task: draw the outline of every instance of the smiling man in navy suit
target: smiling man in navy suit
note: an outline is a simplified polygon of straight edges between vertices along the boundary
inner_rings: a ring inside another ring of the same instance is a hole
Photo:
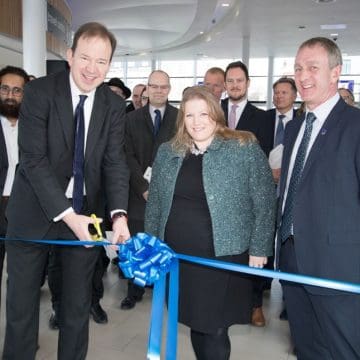
[[[73,47],[66,52],[70,70],[34,80],[25,87],[19,122],[19,138],[20,160],[7,210],[8,224],[6,246],[8,257],[7,321],[3,360],[35,360],[38,337],[40,289],[41,278],[50,248],[45,244],[18,241],[14,239],[68,239],[91,240],[88,226],[95,222],[89,215],[93,213],[105,217],[105,199],[113,221],[114,242],[123,242],[130,237],[125,215],[127,206],[129,174],[124,149],[125,102],[102,83],[108,71],[116,45],[115,37],[102,24],[88,23],[80,27],[74,36]],[[59,325],[58,360],[81,359],[86,359],[88,343],[88,329],[92,279],[99,248],[58,246],[61,259],[61,301]],[[78,182],[80,171],[83,176]]]
[[[307,40],[300,47],[295,58],[295,78],[297,89],[306,106],[305,113],[288,124],[285,131],[284,150],[281,171],[277,245],[278,265],[283,271],[356,283],[360,283],[360,126],[360,110],[346,104],[340,97],[337,90],[342,66],[341,52],[336,44],[329,39],[320,37]],[[360,358],[360,295],[312,286],[307,286],[283,282],[283,289],[292,337],[296,347],[298,359],[339,359],[354,360]]]

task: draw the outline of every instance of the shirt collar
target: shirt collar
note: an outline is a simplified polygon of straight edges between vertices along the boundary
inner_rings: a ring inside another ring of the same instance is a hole
[[[306,108],[306,116],[308,112],[310,112],[314,113],[317,119],[323,124],[333,108],[339,100],[340,96],[337,92],[335,95],[311,111],[310,110]]]
[[[154,111],[156,110],[160,110],[161,114],[161,118],[165,117],[164,116],[166,106],[165,105],[161,107],[155,107],[150,104],[149,105],[149,111],[151,115],[152,119],[155,116]]]
[[[1,115],[0,114],[0,118],[2,126],[10,129],[13,129],[18,127],[18,122],[17,120],[15,124],[13,127],[10,121],[5,117]]]
[[[96,90],[96,88],[91,91],[87,93],[82,92],[77,86],[72,77],[71,71],[69,74],[70,84],[71,94],[73,102],[73,106],[76,107],[79,101],[79,95],[87,95],[88,97],[88,103],[93,102]]]
[[[293,117],[293,108],[290,109],[290,110],[283,114],[281,113],[276,109],[276,116],[278,119],[279,115],[285,115],[286,119],[292,119]]]

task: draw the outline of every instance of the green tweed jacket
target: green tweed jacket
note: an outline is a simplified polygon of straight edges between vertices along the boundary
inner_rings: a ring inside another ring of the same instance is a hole
[[[215,255],[220,256],[240,254],[248,250],[250,255],[257,256],[271,256],[273,251],[273,240],[275,225],[275,217],[276,199],[275,188],[271,173],[266,157],[257,143],[250,143],[242,145],[236,140],[225,140],[215,137],[203,157],[203,184],[212,222],[212,227]],[[177,177],[184,157],[175,152],[169,142],[161,145],[158,151],[153,167],[148,200],[145,215],[145,231],[164,240],[164,233],[172,202]]]

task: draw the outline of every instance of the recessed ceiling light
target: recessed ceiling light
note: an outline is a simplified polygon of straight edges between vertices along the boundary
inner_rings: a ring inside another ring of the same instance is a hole
[[[222,3],[221,6],[224,7],[228,7],[231,5],[228,3]]]
[[[338,33],[331,33],[330,36],[333,37],[337,37],[338,35]]]
[[[316,3],[323,4],[333,3],[337,1],[335,0],[315,0]]]
[[[200,31],[200,35],[203,35],[204,33],[204,31]]]
[[[320,25],[320,28],[323,30],[331,30],[346,29],[347,27],[347,25],[345,24],[323,24],[325,25]]]

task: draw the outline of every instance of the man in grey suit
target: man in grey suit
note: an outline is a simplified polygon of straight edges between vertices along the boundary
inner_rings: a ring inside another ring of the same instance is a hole
[[[359,199],[360,187],[360,110],[346,104],[340,97],[337,90],[342,66],[342,58],[340,50],[334,42],[326,38],[319,37],[307,40],[300,46],[295,59],[295,80],[298,91],[306,106],[304,114],[288,123],[285,130],[284,149],[281,169],[277,245],[277,262],[281,271],[356,283],[360,283],[360,203]],[[283,289],[291,333],[299,359],[339,359],[354,360],[360,358],[360,295],[319,287],[283,282]]]
[[[168,96],[171,88],[169,76],[166,72],[159,70],[155,70],[150,74],[147,85],[149,100],[147,105],[137,110],[127,114],[126,133],[126,154],[130,171],[130,186],[128,212],[129,218],[129,228],[132,235],[144,231],[144,219],[145,207],[148,195],[148,190],[151,177],[151,168],[158,148],[162,143],[170,140],[173,136],[175,132],[175,126],[178,110],[168,103]],[[144,292],[143,288],[135,285],[129,280],[127,296],[123,300],[121,304],[122,309],[130,309],[134,307],[137,301],[141,300]]]
[[[129,173],[123,148],[124,139],[125,103],[106,86],[102,85],[110,64],[116,45],[115,37],[102,24],[88,23],[80,27],[75,34],[72,48],[66,52],[70,70],[34,80],[27,84],[20,113],[19,130],[20,160],[7,210],[8,226],[6,249],[8,256],[8,266],[7,319],[3,358],[7,360],[34,360],[36,351],[38,336],[40,284],[50,245],[38,243],[24,242],[15,239],[70,239],[91,240],[88,225],[95,223],[90,214],[105,216],[105,200],[113,221],[114,243],[125,241],[130,236],[126,220]],[[88,330],[92,277],[99,249],[93,248],[60,246],[62,289],[61,287],[60,326],[58,349],[58,360],[85,359],[88,345]]]

